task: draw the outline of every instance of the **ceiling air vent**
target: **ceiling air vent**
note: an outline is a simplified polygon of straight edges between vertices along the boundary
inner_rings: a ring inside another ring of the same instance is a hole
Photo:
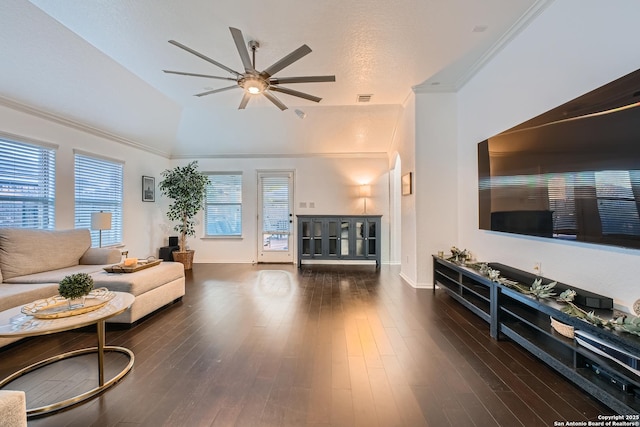
[[[357,102],[359,103],[363,103],[370,102],[373,95],[371,94],[359,94],[361,95],[357,95]]]

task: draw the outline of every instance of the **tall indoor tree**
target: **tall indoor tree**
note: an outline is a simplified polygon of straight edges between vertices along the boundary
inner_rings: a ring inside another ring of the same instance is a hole
[[[160,192],[172,200],[167,213],[169,220],[178,222],[173,229],[180,233],[179,244],[179,250],[173,253],[174,260],[181,262],[185,265],[185,269],[190,269],[192,266],[194,250],[187,250],[186,242],[187,236],[195,236],[195,225],[194,216],[203,208],[206,193],[206,189],[209,179],[207,175],[199,171],[197,161],[193,161],[185,166],[176,166],[175,168],[166,170],[161,173],[162,180],[159,185]]]

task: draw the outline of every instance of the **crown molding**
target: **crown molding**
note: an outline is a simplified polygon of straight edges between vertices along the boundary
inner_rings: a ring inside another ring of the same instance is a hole
[[[33,107],[5,97],[0,96],[0,105],[55,123],[103,138],[140,150],[161,156],[165,158],[170,158],[170,154],[115,134],[99,129],[72,119]]]
[[[532,22],[548,7],[555,1],[553,0],[537,0],[497,41],[452,84],[435,85],[425,82],[412,88],[415,93],[457,92],[461,88],[481,69],[492,59],[506,46],[512,41]]]
[[[206,159],[271,159],[294,158],[355,158],[359,159],[366,158],[388,159],[388,153],[384,152],[358,152],[354,153],[286,153],[276,154],[272,153],[268,154],[264,153],[246,154],[197,154],[173,155],[169,158],[173,160]]]

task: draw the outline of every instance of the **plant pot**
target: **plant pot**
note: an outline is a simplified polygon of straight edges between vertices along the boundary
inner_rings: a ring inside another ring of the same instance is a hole
[[[174,261],[179,262],[183,264],[186,271],[192,269],[193,259],[195,251],[193,250],[188,250],[184,252],[176,251],[172,252],[173,258]]]
[[[84,307],[85,303],[85,300],[86,296],[81,296],[83,297],[75,298],[67,298],[68,305],[68,309],[71,310],[80,308]]]

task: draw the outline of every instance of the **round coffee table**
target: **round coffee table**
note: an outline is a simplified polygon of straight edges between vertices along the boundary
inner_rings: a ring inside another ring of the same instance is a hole
[[[76,329],[94,324],[97,324],[97,347],[86,348],[63,353],[46,359],[26,367],[8,376],[0,382],[0,389],[21,376],[47,365],[65,359],[91,353],[98,353],[98,386],[82,394],[51,404],[27,410],[27,416],[42,415],[54,412],[87,400],[102,392],[116,383],[132,369],[134,362],[134,355],[132,351],[123,347],[105,345],[105,320],[126,311],[134,302],[135,297],[129,293],[119,292],[114,292],[115,296],[99,309],[82,314],[59,318],[49,319],[42,319],[21,313],[22,305],[0,312],[0,337],[8,338],[25,337],[43,335]],[[129,362],[126,367],[112,378],[105,382],[104,375],[104,351],[123,353],[129,357]]]

